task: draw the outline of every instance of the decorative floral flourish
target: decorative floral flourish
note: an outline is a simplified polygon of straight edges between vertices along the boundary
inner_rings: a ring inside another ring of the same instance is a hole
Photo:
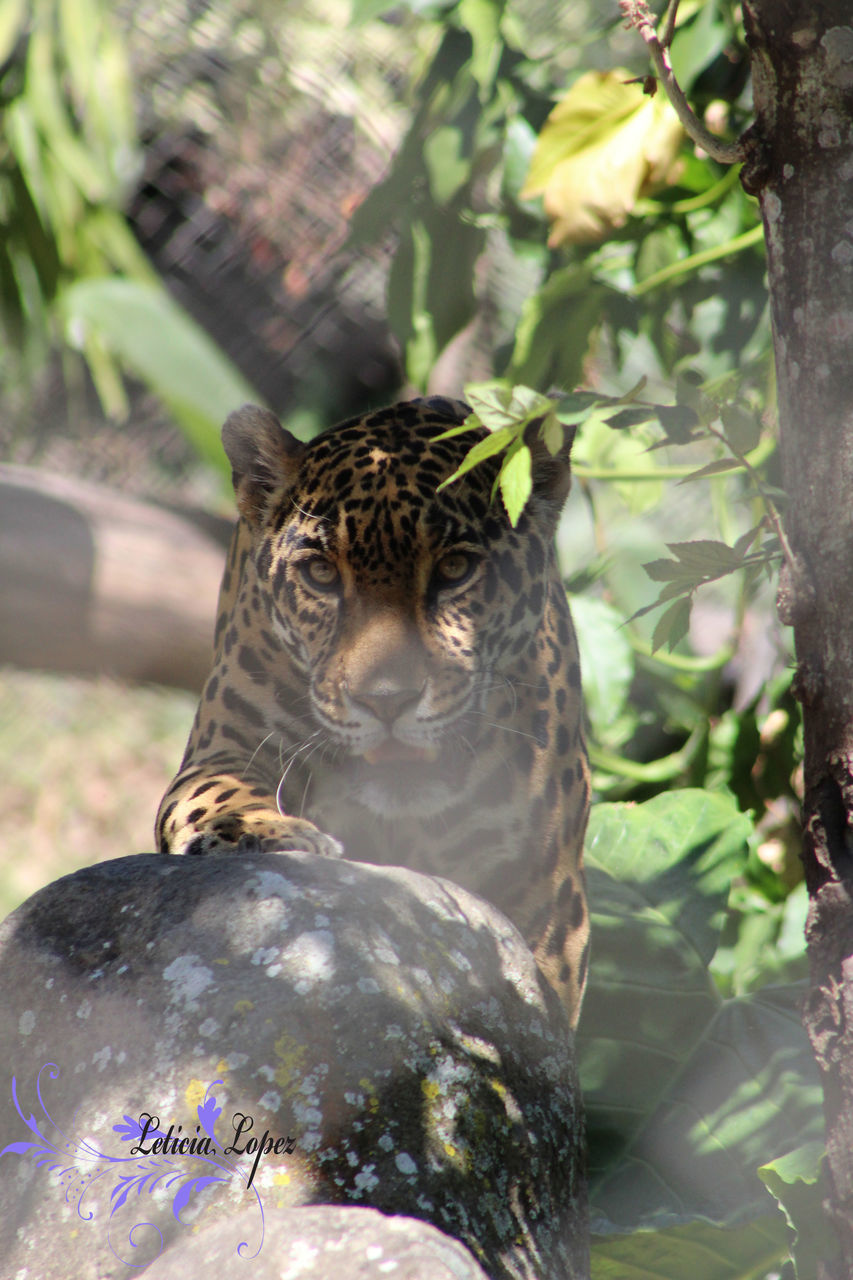
[[[9,1154],[29,1155],[38,1165],[56,1173],[67,1203],[75,1203],[79,1219],[91,1222],[95,1213],[82,1205],[90,1187],[111,1172],[117,1181],[110,1195],[110,1221],[132,1194],[152,1193],[157,1187],[176,1188],[172,1197],[172,1215],[178,1223],[192,1196],[214,1183],[224,1183],[235,1176],[250,1185],[250,1177],[223,1154],[227,1142],[216,1136],[215,1126],[222,1113],[211,1090],[224,1081],[212,1081],[197,1109],[199,1128],[206,1137],[187,1144],[191,1149],[177,1153],[178,1139],[156,1127],[156,1117],[144,1115],[137,1119],[125,1114],[124,1123],[112,1126],[123,1142],[131,1143],[131,1152],[147,1143],[149,1151],[125,1155],[109,1155],[85,1139],[70,1137],[54,1122],[42,1098],[41,1077],[46,1070],[53,1081],[61,1074],[56,1064],[47,1063],[39,1070],[35,1088],[44,1119],[38,1121],[33,1113],[26,1117],[18,1099],[16,1077],[12,1082],[12,1095],[16,1111],[34,1139],[10,1143],[0,1150],[0,1159]],[[252,1254],[246,1241],[240,1242],[235,1250],[240,1257],[251,1260],[260,1254],[265,1232],[263,1207],[258,1191],[251,1185],[261,1216],[260,1244]],[[139,1221],[127,1233],[131,1248],[138,1248],[137,1235],[148,1226],[159,1238],[158,1257],[165,1245],[162,1232],[155,1222]],[[149,1256],[139,1263],[122,1258],[113,1245],[108,1226],[107,1239],[112,1253],[129,1267],[148,1265],[153,1259]],[[207,1166],[205,1172],[198,1172],[198,1165]],[[187,1169],[186,1162],[195,1161],[195,1166]]]

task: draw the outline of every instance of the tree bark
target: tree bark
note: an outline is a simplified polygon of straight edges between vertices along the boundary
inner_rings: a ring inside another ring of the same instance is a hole
[[[811,980],[804,1021],[823,1076],[830,1194],[825,1209],[839,1239],[829,1239],[820,1280],[853,1277],[853,802],[853,170],[853,9],[849,0],[746,0],[744,8],[752,61],[756,122],[746,137],[749,153],[743,176],[745,186],[759,196],[767,243],[769,284],[776,360],[781,451],[788,502],[785,524],[792,555],[783,572],[779,601],[781,619],[794,627],[797,668],[795,687],[802,706],[805,739],[804,862],[810,901],[807,935]]]
[[[231,524],[227,520],[175,512],[113,492],[105,487],[22,467],[0,466],[0,661],[30,668],[85,674],[105,673],[130,681],[151,681],[196,690],[201,688],[210,665],[217,596]]]

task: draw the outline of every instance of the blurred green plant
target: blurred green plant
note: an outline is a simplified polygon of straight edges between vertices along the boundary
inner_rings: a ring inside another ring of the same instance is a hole
[[[784,646],[767,643],[761,670],[750,669],[749,646],[772,632],[772,578],[786,554],[773,427],[775,394],[758,210],[729,169],[692,148],[654,87],[639,40],[633,66],[614,13],[589,5],[542,7],[520,0],[422,4],[394,7],[435,23],[437,41],[407,137],[388,175],[355,216],[355,244],[398,235],[388,308],[412,384],[427,389],[435,359],[465,330],[487,376],[464,389],[475,421],[490,430],[458,472],[493,454],[504,455],[495,495],[515,523],[530,492],[529,432],[537,429],[554,451],[565,429],[576,429],[572,468],[583,502],[570,503],[557,537],[580,641],[596,797],[588,842],[594,950],[578,1048],[589,1113],[594,1277],[758,1277],[809,1273],[809,1216],[821,1196],[813,1153],[822,1147],[820,1088],[796,1008],[805,976],[803,929],[807,899],[797,858],[801,733]],[[670,56],[679,81],[710,128],[733,138],[746,126],[750,109],[740,12],[729,0],[682,2]],[[352,0],[353,21],[377,21],[386,8],[374,0]]]
[[[107,414],[121,419],[127,408],[122,370],[132,371],[167,401],[175,416],[207,458],[224,471],[217,439],[222,415],[253,394],[224,356],[170,299],[142,253],[122,213],[123,198],[139,167],[131,80],[124,46],[107,0],[0,0],[0,322],[5,340],[2,366],[7,379],[32,376],[56,347],[67,361],[82,354]]]
[[[531,486],[525,433],[536,428],[553,448],[566,428],[577,430],[572,466],[581,500],[570,503],[557,537],[581,646],[596,798],[588,842],[594,949],[578,1048],[589,1110],[595,1277],[752,1277],[809,1272],[820,1180],[820,1091],[795,1006],[806,970],[802,935],[806,901],[796,855],[800,727],[784,652],[749,673],[748,641],[770,631],[772,571],[784,553],[773,427],[774,395],[761,228],[736,174],[688,146],[649,82],[643,49],[626,47],[615,11],[592,3],[557,6],[522,0],[397,0],[388,25],[429,25],[435,49],[416,92],[408,132],[388,173],[353,216],[350,248],[396,239],[387,308],[412,385],[426,389],[437,359],[466,330],[484,373],[466,392],[474,414],[491,432],[468,461],[504,452],[498,499],[517,521]],[[9,350],[33,368],[56,341],[84,355],[107,408],[123,411],[122,368],[157,388],[205,457],[219,457],[218,430],[224,411],[251,394],[165,294],[142,258],[118,210],[138,161],[127,67],[105,0],[0,0],[0,317]],[[684,0],[670,54],[679,81],[711,127],[737,137],[750,113],[738,8],[731,0]],[[352,25],[383,20],[388,2],[352,0]]]

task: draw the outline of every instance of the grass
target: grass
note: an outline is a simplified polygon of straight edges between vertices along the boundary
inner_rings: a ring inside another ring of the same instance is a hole
[[[0,839],[0,917],[45,884],[76,869],[98,861],[153,849],[153,823],[159,799],[179,764],[198,696],[155,687],[131,688],[106,678],[88,679],[27,672],[0,667],[0,811],[3,817]]]

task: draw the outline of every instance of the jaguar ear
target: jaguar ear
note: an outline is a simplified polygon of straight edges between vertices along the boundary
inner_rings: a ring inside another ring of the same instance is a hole
[[[570,453],[576,430],[574,427],[562,427],[563,439],[556,454],[551,453],[542,436],[542,419],[532,421],[525,430],[525,442],[530,450],[532,459],[533,494],[552,507],[555,521],[569,493],[571,485]]]
[[[440,417],[446,418],[451,422],[461,425],[471,412],[470,406],[463,401],[442,396],[435,395],[416,398],[413,403],[426,406]]]
[[[246,405],[228,416],[222,430],[223,445],[232,467],[232,478],[240,512],[253,524],[260,518],[270,493],[287,485],[295,478],[305,446],[287,431],[271,411],[254,405]]]

